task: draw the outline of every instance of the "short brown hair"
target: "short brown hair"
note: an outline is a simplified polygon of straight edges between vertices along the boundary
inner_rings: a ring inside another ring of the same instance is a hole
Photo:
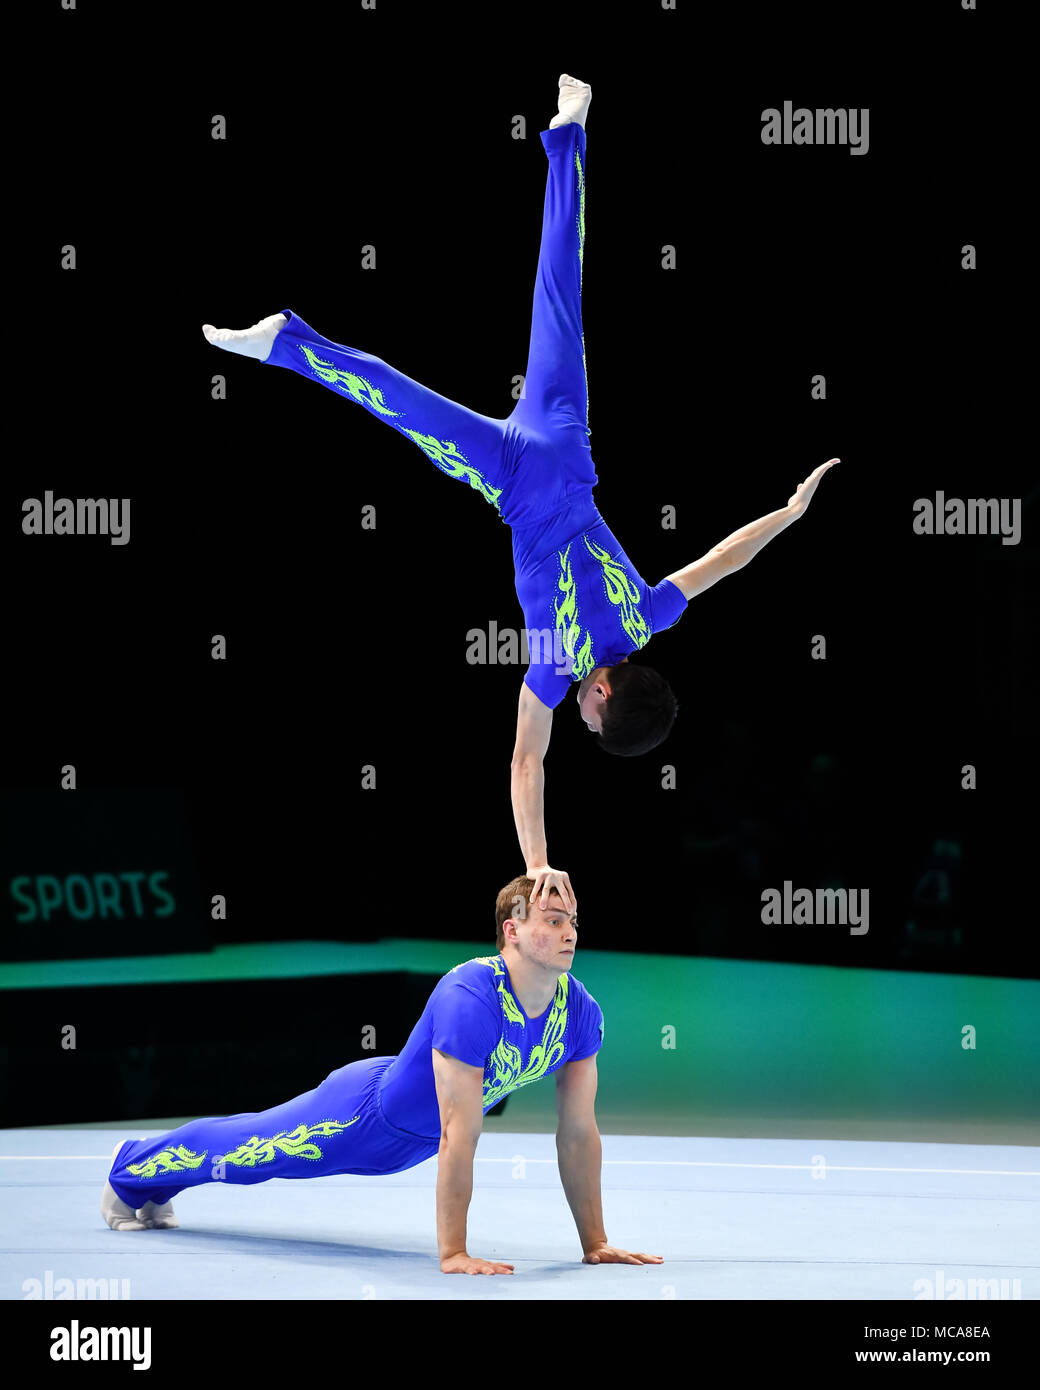
[[[507,919],[521,916],[521,901],[525,912],[536,882],[524,874],[515,878],[499,891],[496,902],[496,948],[501,952],[505,944],[503,925]],[[560,896],[554,888],[552,894]]]

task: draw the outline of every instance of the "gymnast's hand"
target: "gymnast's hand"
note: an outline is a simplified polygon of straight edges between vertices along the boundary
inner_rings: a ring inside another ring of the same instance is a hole
[[[825,472],[841,459],[834,458],[816,468],[798,487],[788,502],[787,509],[794,517],[800,516],[806,509],[818,485],[819,481]]]
[[[445,1273],[459,1273],[475,1275],[484,1274],[490,1275],[499,1274],[511,1274],[515,1271],[513,1265],[504,1263],[484,1260],[477,1257],[472,1257],[463,1251],[449,1257],[441,1262],[441,1270]]]
[[[641,1253],[633,1253],[607,1245],[602,1245],[586,1253],[583,1257],[583,1263],[597,1264],[602,1263],[623,1263],[636,1264],[663,1263],[663,1257]]]
[[[550,893],[555,890],[563,902],[565,911],[573,914],[576,910],[576,899],[570,884],[569,876],[564,872],[556,870],[547,865],[528,867],[526,876],[534,880],[534,886],[529,901],[533,907],[539,898],[538,906],[547,907]]]

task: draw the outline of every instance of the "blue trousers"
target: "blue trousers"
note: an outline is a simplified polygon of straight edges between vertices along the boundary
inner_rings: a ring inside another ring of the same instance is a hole
[[[560,513],[571,494],[588,490],[597,483],[588,440],[588,398],[581,307],[585,187],[585,131],[572,123],[540,133],[549,163],[534,295],[529,351],[522,395],[509,416],[501,419],[480,414],[421,385],[380,358],[324,338],[291,310],[282,310],[289,322],[280,330],[266,364],[286,367],[356,402],[412,440],[446,475],[466,482],[493,505],[508,525],[521,528]]]
[[[157,1138],[126,1141],[117,1152],[108,1179],[117,1196],[135,1210],[149,1200],[162,1205],[187,1187],[220,1180],[237,1185],[263,1182],[273,1178],[305,1178],[343,1173],[385,1175],[409,1168],[438,1153],[439,1139],[424,1139],[393,1127],[383,1116],[376,1088],[393,1056],[363,1058],[332,1072],[318,1087],[270,1110],[194,1120]]]

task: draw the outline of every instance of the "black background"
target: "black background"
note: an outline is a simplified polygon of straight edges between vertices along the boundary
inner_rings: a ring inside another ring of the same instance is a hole
[[[955,5],[725,8],[393,5],[375,9],[241,6],[47,14],[40,82],[41,187],[22,225],[33,230],[14,295],[12,419],[26,430],[4,476],[0,525],[6,574],[7,787],[52,787],[69,761],[84,787],[179,787],[187,796],[204,897],[228,895],[224,940],[414,936],[492,940],[495,891],[522,868],[507,791],[520,670],[466,664],[466,631],[519,625],[507,531],[480,497],[442,477],[408,441],[328,390],[209,347],[200,324],[241,327],[284,308],[478,411],[507,416],[512,378],[524,370],[546,165],[540,142],[563,70],[589,81],[584,316],[598,507],[650,584],[786,499],[817,463],[839,455],[807,514],[736,575],[701,596],[644,656],[672,682],[682,709],[668,744],[641,760],[606,758],[565,701],[547,759],[548,854],[579,890],[582,946],[1012,974],[1033,971],[1030,823],[1035,742],[1026,671],[1035,623],[1035,475],[1007,420],[1024,374],[1002,329],[1010,306],[999,109],[979,96],[991,75],[992,16]],[[760,926],[760,892],[784,882],[870,888],[871,932]],[[59,497],[131,497],[132,541],[23,536],[21,502],[50,488]],[[1022,497],[1024,538],[915,536],[912,503],[940,489],[949,497]],[[762,145],[761,111],[794,105],[870,109],[870,150]],[[214,632],[228,636],[230,660],[209,659]],[[978,790],[960,790],[962,764],[978,767]],[[960,269],[963,244],[978,247],[979,270]],[[826,375],[827,401],[809,399],[813,374]],[[378,790],[360,791],[361,766],[376,767]],[[78,269],[58,268],[63,245],[76,245]],[[827,637],[827,661],[809,659],[814,634]],[[214,113],[227,117],[228,139],[209,138]],[[209,398],[214,374],[227,377],[227,401]],[[677,790],[661,790],[661,765],[675,766]],[[360,269],[364,244],[376,246],[377,270]],[[376,507],[376,531],[360,529],[363,505]],[[677,530],[660,529],[665,505],[677,507]],[[659,269],[669,243],[678,269]]]

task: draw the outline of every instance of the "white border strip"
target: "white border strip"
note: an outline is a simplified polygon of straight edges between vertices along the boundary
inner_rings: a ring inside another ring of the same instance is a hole
[[[747,1163],[718,1161],[654,1160],[615,1160],[603,1159],[603,1166],[663,1166],[796,1171],[820,1171],[820,1165],[812,1164]],[[1040,1177],[1040,1171],[1024,1170],[989,1170],[841,1165],[825,1163],[821,1166],[828,1172],[861,1172],[999,1176],[1021,1176]],[[12,1155],[0,1154],[0,1161],[105,1161],[111,1164],[113,1155]],[[474,1162],[481,1163],[513,1164],[521,1160],[531,1164],[557,1164],[556,1158],[536,1158],[518,1154],[512,1157],[498,1158],[476,1156]]]

